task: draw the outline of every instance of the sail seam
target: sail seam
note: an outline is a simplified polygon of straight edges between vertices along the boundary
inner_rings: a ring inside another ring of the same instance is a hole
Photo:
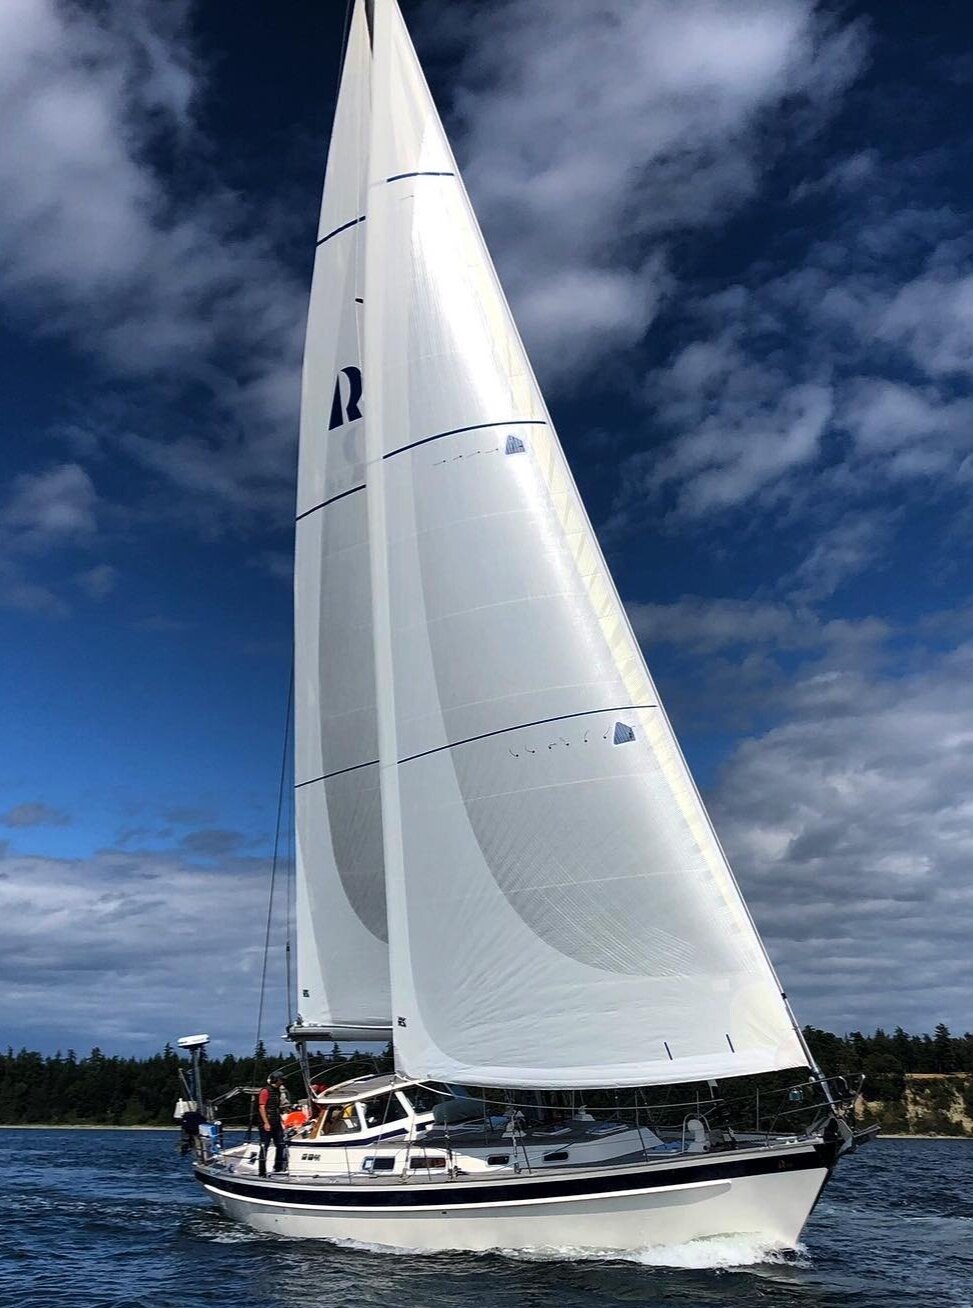
[[[306,786],[312,784],[323,781],[364,768],[377,765],[379,760],[375,759],[334,771],[330,773],[295,784],[295,790]]]
[[[319,247],[337,235],[365,221],[366,216],[362,215],[343,224],[316,241],[316,247]]]
[[[417,753],[400,760],[399,765],[463,745],[513,731],[599,714],[624,712],[658,708],[657,704],[630,705],[601,708],[576,712],[514,725],[509,727],[498,729]]]
[[[454,435],[485,429],[523,425],[547,425],[546,420],[539,419],[531,420],[512,420],[504,422],[494,422],[478,424],[449,430],[426,437],[391,451],[383,455],[383,460],[389,459],[399,454],[428,443]]]
[[[387,184],[400,180],[417,177],[455,177],[456,173],[449,171],[416,171],[390,176],[385,179]]]
[[[295,521],[297,522],[325,507],[352,494],[359,492],[365,489],[365,484],[363,483],[331,497],[323,502],[308,509],[297,515]]]

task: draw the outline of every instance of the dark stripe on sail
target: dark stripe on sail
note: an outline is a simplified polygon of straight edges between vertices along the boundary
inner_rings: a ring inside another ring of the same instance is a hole
[[[399,765],[463,745],[510,732],[547,724],[551,724],[572,719],[606,713],[614,713],[658,708],[657,703],[603,708],[577,712],[519,724],[480,734],[415,754],[399,760]]]
[[[319,247],[337,235],[365,221],[367,216],[362,215],[334,229],[323,237],[317,240],[316,246]]]
[[[351,488],[334,496],[323,502],[297,515],[295,521],[299,522],[304,518],[348,496],[361,491],[365,489],[365,485],[363,484]]]
[[[445,171],[418,171],[390,176],[385,179],[387,184],[400,180],[417,177],[454,177],[456,173]]]
[[[452,1182],[444,1186],[395,1178],[388,1187],[376,1188],[373,1183],[322,1185],[311,1188],[290,1182],[242,1181],[227,1173],[196,1166],[195,1175],[204,1186],[217,1188],[233,1196],[321,1208],[391,1208],[432,1207],[442,1209],[491,1205],[529,1199],[597,1198],[619,1192],[650,1192],[668,1187],[780,1173],[786,1171],[822,1170],[830,1173],[837,1158],[837,1143],[818,1143],[789,1152],[769,1150],[767,1156],[742,1158],[730,1156],[696,1165],[679,1166],[677,1160],[634,1169],[614,1170],[608,1175],[525,1177],[515,1181]],[[413,1147],[422,1150],[421,1136]]]
[[[379,761],[376,759],[334,771],[330,773],[295,784],[295,790],[311,784],[323,781],[358,770],[368,767],[377,766]]]
[[[546,420],[513,420],[505,422],[494,422],[478,424],[449,430],[426,437],[391,451],[382,456],[386,460],[422,445],[455,435],[485,429],[526,425],[547,425]]]

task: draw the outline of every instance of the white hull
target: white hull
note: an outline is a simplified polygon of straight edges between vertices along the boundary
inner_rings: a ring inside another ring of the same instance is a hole
[[[487,1182],[453,1187],[458,1201],[480,1189],[473,1202],[450,1202],[449,1184],[430,1187],[430,1203],[401,1204],[402,1188],[370,1187],[370,1195],[356,1185],[317,1187],[318,1193],[277,1180],[239,1187],[212,1168],[197,1168],[199,1179],[230,1216],[260,1231],[288,1237],[351,1241],[400,1249],[481,1251],[492,1249],[527,1250],[564,1249],[625,1252],[722,1236],[747,1236],[772,1246],[794,1247],[827,1178],[834,1157],[825,1149],[806,1144],[712,1157],[705,1163],[680,1161],[652,1168],[614,1168],[569,1179],[575,1191],[579,1180],[590,1181],[591,1192],[556,1195],[530,1196],[537,1187],[527,1178],[505,1186],[502,1199],[491,1203]],[[409,1199],[419,1200],[424,1185],[409,1182]],[[746,1160],[755,1160],[761,1170],[745,1174]],[[596,1192],[609,1179],[612,1192]],[[381,1208],[368,1200],[381,1197]]]

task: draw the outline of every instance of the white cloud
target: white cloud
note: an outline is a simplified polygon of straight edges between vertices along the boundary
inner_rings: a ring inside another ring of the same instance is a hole
[[[119,574],[116,568],[108,564],[100,564],[76,575],[75,582],[78,587],[88,598],[98,601],[105,599],[113,592],[117,584]]]
[[[78,464],[68,463],[34,474],[21,474],[14,479],[9,497],[0,511],[0,531],[8,549],[20,552],[42,552],[52,547],[87,541],[96,531],[96,492],[90,477]]]
[[[879,337],[895,344],[907,352],[919,367],[932,377],[960,374],[967,378],[973,376],[973,274],[957,276],[954,268],[937,269],[906,284],[896,293],[882,314],[878,327]]]
[[[927,1031],[939,1020],[966,1030],[973,973],[969,944],[973,923],[973,738],[971,612],[948,610],[905,630],[870,618],[852,622],[825,618],[809,605],[685,596],[669,605],[630,605],[628,609],[651,662],[670,645],[678,652],[674,720],[693,759],[696,724],[723,731],[748,714],[747,735],[732,748],[708,799],[718,831],[800,1018],[838,1031],[897,1023]]]
[[[52,467],[42,472],[20,474],[13,479],[5,502],[0,505],[0,606],[53,617],[64,617],[70,609],[58,591],[32,577],[30,565],[59,550],[72,550],[89,546],[97,533],[99,503],[95,488],[87,472],[75,462]]]
[[[10,828],[22,828],[58,826],[68,825],[71,820],[69,815],[42,802],[27,802],[16,805],[0,816],[0,824]]]
[[[707,734],[707,763],[712,766],[712,732],[753,734],[793,713],[797,686],[829,686],[837,671],[871,677],[885,667],[893,638],[906,633],[877,617],[844,618],[826,616],[805,601],[684,595],[672,603],[629,602],[626,607],[668,711],[691,752],[697,731]]]
[[[850,213],[830,239],[811,244],[803,266],[780,273],[767,264],[751,269],[745,284],[685,298],[680,311],[688,340],[646,378],[645,405],[662,440],[626,460],[611,525],[622,528],[667,511],[672,524],[746,506],[813,531],[817,539],[792,579],[803,599],[818,599],[881,558],[911,494],[943,496],[962,484],[970,468],[973,404],[969,391],[973,350],[973,287],[968,243],[955,237],[957,218],[943,210],[910,208],[888,213],[902,179],[886,178],[866,198],[852,197]],[[878,501],[891,490],[897,496],[894,510]],[[907,271],[918,263],[925,270],[915,279]]]
[[[833,394],[827,385],[808,384],[776,389],[761,406],[758,388],[738,400],[725,395],[717,409],[661,457],[652,461],[649,483],[654,493],[674,485],[676,512],[696,517],[717,509],[741,504],[788,477],[795,469],[813,463],[819,454],[821,439],[833,412]],[[734,377],[734,390],[742,379]]]
[[[821,176],[800,182],[789,198],[794,202],[800,202],[810,197],[835,192],[857,192],[870,183],[875,177],[880,167],[880,160],[877,150],[867,148],[837,160],[828,165]]]
[[[208,145],[194,118],[194,102],[205,81],[189,36],[190,6],[181,0],[161,6],[142,1],[95,7],[44,0],[11,0],[0,9],[0,292],[10,309],[41,332],[62,335],[117,375],[156,389],[129,394],[126,428],[135,428],[127,452],[191,491],[205,486],[213,519],[225,498],[234,506],[285,502],[297,405],[299,352],[306,294],[273,249],[273,213],[256,214],[212,174]],[[184,419],[168,458],[171,424],[159,420],[157,409],[191,386],[200,420],[195,428]],[[151,163],[162,154],[171,160],[165,175]]]
[[[4,1031],[41,1046],[155,1049],[188,1030],[211,1029],[221,1048],[239,1050],[252,1046],[262,952],[268,869],[262,860],[229,859],[220,869],[205,869],[176,854],[104,851],[89,859],[65,860],[10,854],[0,860],[0,1020]],[[282,952],[280,968],[271,958],[271,985],[265,1037],[273,1047],[284,1026]]]
[[[942,1020],[960,1030],[969,1025],[968,1000],[973,978],[969,941],[973,927],[973,717],[968,690],[973,664],[973,647],[965,645],[936,661],[926,657],[923,672],[889,679],[838,666],[808,674],[793,687],[788,718],[759,738],[742,743],[726,767],[712,804],[722,838],[802,1018],[839,1030],[895,1021],[922,1030]]]
[[[819,646],[823,638],[823,622],[811,611],[780,603],[686,595],[670,604],[630,602],[626,607],[636,635],[647,645],[667,644],[704,653],[735,647],[763,646],[778,649],[798,649]]]
[[[851,511],[839,518],[830,528],[817,534],[805,557],[791,575],[783,577],[779,586],[795,599],[805,603],[818,602],[832,596],[842,583],[879,564],[890,542],[895,516],[893,510],[882,512]]]
[[[860,29],[828,27],[805,0],[744,0],[731,6],[705,0],[540,0],[506,3],[435,12],[436,38],[453,35],[466,52],[453,102],[466,176],[530,345],[547,374],[561,377],[643,334],[672,283],[665,246],[672,235],[719,222],[756,192],[768,160],[765,115],[776,114],[778,144],[796,119],[829,113],[862,64],[864,45]],[[647,261],[646,242],[656,247]]]
[[[0,557],[0,606],[25,613],[38,614],[51,618],[65,618],[71,610],[65,600],[52,588],[31,580],[25,576],[21,565],[11,560]]]

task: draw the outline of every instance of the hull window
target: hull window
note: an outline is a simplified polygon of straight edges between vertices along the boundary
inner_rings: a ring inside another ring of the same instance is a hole
[[[396,1160],[392,1157],[381,1157],[371,1156],[364,1159],[362,1163],[362,1171],[373,1173],[382,1172],[390,1172],[394,1170]]]

